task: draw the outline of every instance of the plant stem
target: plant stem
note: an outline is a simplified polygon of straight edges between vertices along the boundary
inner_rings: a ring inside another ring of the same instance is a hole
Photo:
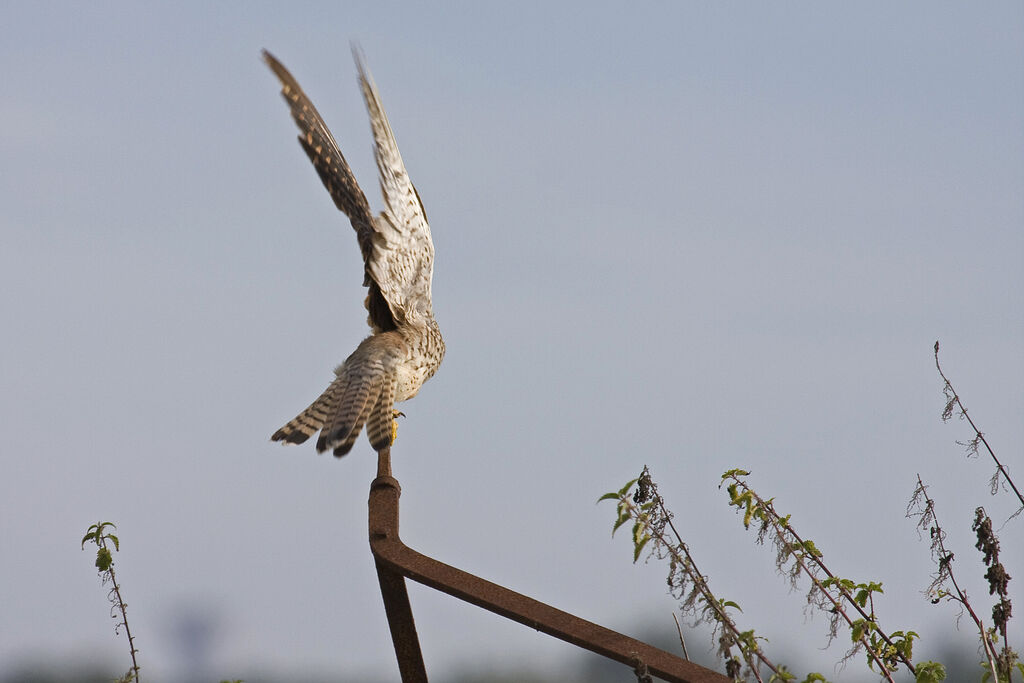
[[[868,622],[875,624],[874,616],[866,613],[826,566],[812,553],[802,553],[790,553],[794,560],[799,565],[802,572],[809,577],[817,590],[831,602],[836,614],[840,615],[852,630],[853,621],[843,608],[842,603],[829,592],[803,559],[809,556],[816,567],[829,578],[834,580],[834,584],[842,597]],[[788,523],[784,525],[770,501],[766,501],[735,475],[730,476],[736,484],[751,494],[765,511],[779,541],[785,547],[807,548],[806,543]],[[865,647],[872,660],[877,663],[886,679],[892,682],[893,678],[888,668],[870,645],[865,632],[860,639],[861,644]],[[915,674],[915,668],[908,658],[899,653],[899,658],[907,667],[911,674]],[[875,629],[886,644],[892,646],[896,652],[900,652],[881,629]],[[787,533],[795,540],[795,544],[786,537]]]
[[[939,342],[935,341],[934,354],[936,367],[945,384],[945,388],[949,391],[960,410],[961,414],[968,422],[975,433],[976,437],[984,446],[997,466],[998,471],[1013,490],[1024,509],[1024,496],[1018,489],[1005,468],[999,460],[983,434],[978,428],[969,415],[959,396],[944,373],[938,360]]]
[[[959,586],[952,568],[952,554],[948,553],[944,545],[944,533],[937,519],[934,500],[929,497],[925,486],[919,474],[917,474],[918,488],[925,500],[924,515],[930,516],[933,523],[934,535],[939,552],[939,559],[944,565],[940,564],[940,580],[943,566],[956,593],[956,601],[966,610],[978,629],[992,675],[992,681],[999,681],[995,663],[995,649],[981,619],[972,608],[967,596]],[[927,518],[923,517],[922,521]]]
[[[680,566],[691,568],[690,577],[697,586],[707,605],[713,609],[718,616],[718,621],[725,629],[729,631],[734,640],[739,643],[740,632],[732,620],[707,586],[704,576],[699,570],[686,544],[681,540],[681,536],[676,528],[660,494],[655,494],[658,506],[667,523],[676,539],[677,543],[673,544],[661,533],[655,529],[651,529],[663,547],[667,547]],[[753,654],[776,675],[780,675],[778,668],[757,648]],[[747,660],[748,667],[759,683],[764,683],[745,649],[741,647],[741,651]],[[685,556],[685,561],[679,555],[675,548],[681,549]]]
[[[129,642],[132,665],[132,671],[135,682],[139,683],[139,667],[137,663],[136,656],[137,651],[134,645],[134,640],[127,621],[126,606],[120,592],[120,588],[112,565],[109,570],[113,587],[112,589],[116,597],[116,603],[122,618],[122,624],[125,628],[126,636]]]

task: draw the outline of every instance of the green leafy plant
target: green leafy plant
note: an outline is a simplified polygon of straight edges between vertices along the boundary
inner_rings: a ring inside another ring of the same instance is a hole
[[[912,660],[912,648],[918,634],[911,630],[897,630],[888,634],[880,627],[874,606],[875,596],[883,593],[881,582],[858,582],[837,576],[825,563],[823,554],[812,540],[802,538],[792,524],[790,515],[781,516],[776,510],[773,499],[765,499],[747,485],[748,471],[734,469],[723,473],[721,485],[726,486],[730,504],[742,512],[744,528],[757,527],[757,543],[762,544],[769,539],[776,552],[775,564],[779,573],[787,577],[795,590],[802,575],[810,581],[810,588],[806,596],[807,604],[830,615],[829,638],[834,640],[842,623],[850,630],[852,645],[845,658],[851,657],[861,650],[865,651],[869,665],[889,681],[902,664],[915,677],[917,673]]]
[[[717,653],[723,661],[727,675],[738,680],[744,670],[759,683],[780,681],[796,681],[796,675],[769,659],[761,646],[765,639],[755,634],[754,630],[741,630],[733,616],[742,611],[737,602],[718,597],[712,592],[706,576],[701,573],[688,546],[682,539],[648,469],[644,467],[642,474],[616,491],[604,494],[598,501],[611,500],[616,502],[616,518],[612,533],[632,521],[633,561],[637,563],[646,550],[649,557],[669,561],[667,581],[670,592],[680,603],[681,612],[692,619],[694,625],[704,623],[712,626],[713,639],[717,642]],[[813,673],[804,678],[804,683],[827,680],[820,674]]]
[[[116,620],[115,634],[123,628],[128,641],[132,666],[118,681],[119,683],[138,682],[140,669],[136,656],[138,652],[127,619],[127,605],[123,599],[114,568],[114,561],[110,548],[112,544],[114,551],[119,551],[119,537],[107,530],[117,528],[112,522],[100,522],[90,526],[81,543],[82,550],[87,542],[93,542],[97,547],[95,565],[101,577],[101,582],[105,587],[108,583],[111,587],[108,593],[108,598],[111,603],[111,617]]]
[[[726,486],[730,504],[742,513],[744,526],[757,528],[757,543],[770,541],[776,552],[776,569],[796,588],[801,578],[810,580],[806,603],[829,614],[829,639],[835,639],[842,624],[849,630],[852,645],[844,660],[863,650],[870,668],[892,683],[896,673],[902,666],[919,683],[936,683],[945,679],[945,668],[938,662],[913,662],[913,644],[920,636],[913,630],[884,631],[879,624],[875,609],[875,597],[883,593],[881,581],[858,582],[838,576],[825,565],[823,554],[812,540],[802,538],[794,528],[790,515],[781,515],[775,510],[774,499],[765,499],[748,485],[746,470],[734,469],[723,473],[721,486]],[[711,625],[727,675],[739,682],[746,675],[761,683],[796,681],[798,676],[768,658],[761,645],[767,641],[752,629],[740,630],[733,616],[742,612],[737,602],[718,597],[711,591],[706,576],[699,571],[689,547],[682,539],[646,465],[640,476],[618,490],[604,494],[598,501],[615,500],[617,505],[613,534],[630,521],[634,563],[644,556],[669,561],[668,583],[671,594],[679,600],[682,613],[693,618],[694,624],[703,623]],[[806,675],[802,683],[827,680],[817,672]]]
[[[946,679],[942,663],[913,661],[913,646],[920,636],[913,630],[883,631],[875,612],[875,599],[884,593],[881,581],[859,582],[836,575],[824,562],[824,555],[814,542],[799,535],[789,516],[777,512],[774,499],[761,496],[748,484],[749,471],[733,468],[723,473],[719,486],[726,488],[730,505],[740,511],[745,529],[755,527],[759,545],[769,541],[776,553],[776,569],[795,589],[803,578],[811,584],[805,597],[808,605],[828,613],[830,643],[844,624],[853,643],[843,660],[864,651],[869,668],[891,682],[901,669],[913,675],[916,683],[932,683]],[[771,671],[769,681],[793,681],[796,676],[767,659],[760,644],[767,641],[750,630],[740,631],[732,614],[741,611],[737,603],[716,597],[699,571],[687,544],[682,540],[646,465],[640,476],[616,491],[605,494],[599,500],[616,500],[617,512],[613,532],[632,521],[633,563],[643,555],[669,560],[669,591],[680,600],[682,612],[696,617],[694,621],[712,624],[727,674],[738,681],[744,672],[760,682],[763,667]],[[953,571],[954,555],[946,546],[946,534],[936,518],[936,505],[920,475],[907,508],[907,517],[915,519],[919,531],[929,533],[931,554],[938,568],[925,592],[933,604],[952,602],[969,614],[977,629],[984,654],[982,682],[1012,683],[1015,671],[1024,681],[1024,664],[1007,640],[1007,626],[1013,612],[1008,594],[1009,575],[1000,558],[1000,543],[987,512],[977,507],[972,528],[977,538],[976,547],[982,554],[989,594],[995,597],[989,626],[974,608]],[[945,403],[941,416],[944,423],[956,416],[968,422],[975,434],[969,441],[959,443],[974,458],[983,446],[997,467],[990,481],[991,495],[1010,490],[1021,504],[1006,522],[1024,513],[1024,497],[972,418],[938,361],[939,341],[934,344],[935,365],[943,383]],[[814,672],[805,678],[805,683],[826,680]]]

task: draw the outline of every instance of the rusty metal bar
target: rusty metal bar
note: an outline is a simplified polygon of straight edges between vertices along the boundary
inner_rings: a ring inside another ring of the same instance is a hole
[[[404,576],[385,565],[375,555],[375,562],[383,600],[403,683],[427,683],[427,676],[409,599]],[[374,484],[378,482],[386,482],[400,492],[400,487],[397,481],[391,477],[390,456],[390,447],[378,452],[378,468],[377,477],[371,487],[371,501],[373,497]],[[382,527],[378,526],[376,533],[386,536],[390,535],[392,527],[386,525]],[[371,548],[375,537],[374,519],[371,514],[370,530]],[[395,517],[394,533],[397,534],[397,513]]]
[[[387,617],[403,683],[427,683],[427,676],[409,599],[404,576],[385,567],[378,561],[376,566]]]
[[[428,557],[404,545],[398,535],[400,485],[390,474],[390,453],[381,452],[378,469],[378,476],[371,484],[369,500],[369,535],[403,683],[420,683],[428,680],[403,577],[408,578],[580,647],[633,667],[642,662],[651,674],[671,683],[730,683],[730,678],[669,653],[590,622]]]

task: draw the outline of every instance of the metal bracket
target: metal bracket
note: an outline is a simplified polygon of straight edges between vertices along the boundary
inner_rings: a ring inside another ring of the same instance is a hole
[[[377,570],[383,599],[403,683],[426,683],[427,676],[405,583],[408,578],[585,649],[638,669],[645,667],[650,674],[673,683],[731,683],[728,677],[659,649],[580,618],[426,556],[406,546],[399,538],[399,510],[400,484],[391,474],[389,448],[379,453],[378,476],[371,484],[369,498],[369,539]]]

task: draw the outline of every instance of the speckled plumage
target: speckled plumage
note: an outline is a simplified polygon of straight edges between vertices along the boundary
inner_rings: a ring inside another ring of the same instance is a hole
[[[335,371],[336,379],[309,407],[272,435],[271,440],[300,444],[320,430],[316,446],[319,453],[330,449],[339,458],[350,451],[364,426],[372,447],[379,451],[391,446],[394,403],[414,397],[423,383],[437,371],[446,349],[432,310],[431,289],[434,250],[426,217],[418,194],[409,179],[377,91],[359,55],[354,54],[360,83],[369,112],[385,209],[374,218],[366,198],[326,124],[290,73],[266,50],[262,56],[282,84],[282,93],[300,130],[299,141],[338,208],[348,216],[357,236],[364,263],[364,284],[369,290],[365,301],[371,333]]]

